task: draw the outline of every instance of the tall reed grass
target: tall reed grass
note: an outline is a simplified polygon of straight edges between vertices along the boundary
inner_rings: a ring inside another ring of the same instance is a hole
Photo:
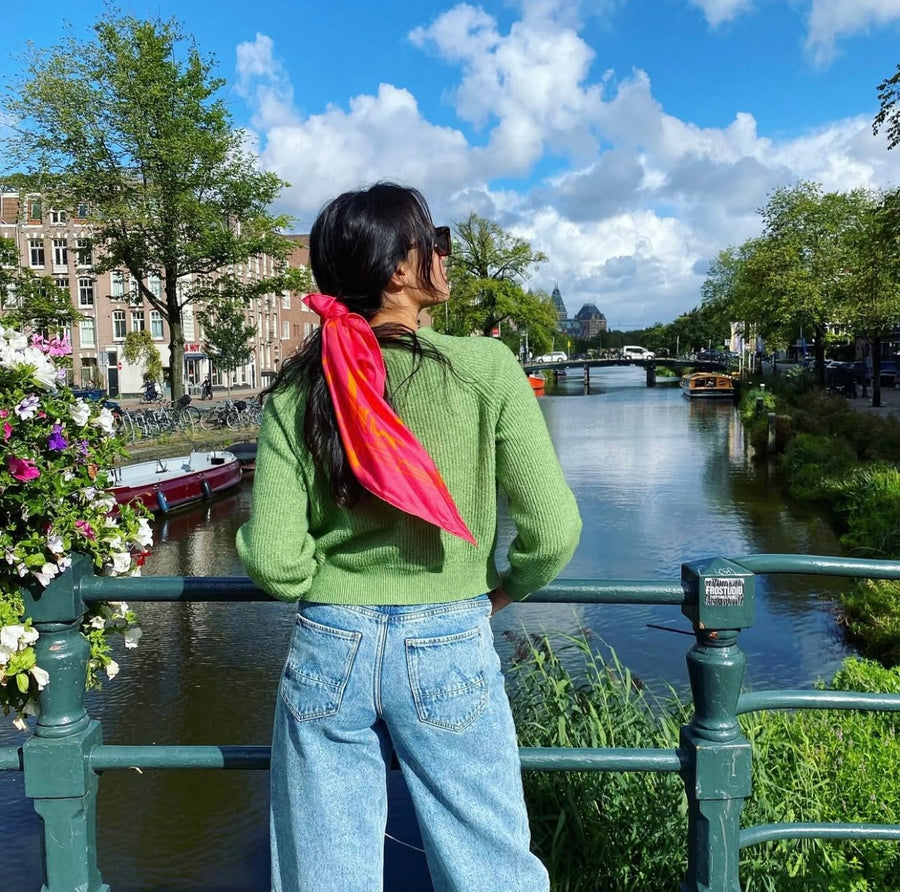
[[[677,775],[660,773],[526,772],[524,778],[535,850],[548,866],[553,892],[661,892],[678,889],[686,870],[687,820],[683,784]],[[743,826],[789,821],[851,821],[900,823],[900,788],[897,784],[897,767],[900,763],[900,715],[838,711],[774,711],[741,717],[741,727],[753,746],[753,788],[743,812]],[[662,697],[653,697],[606,646],[583,636],[521,636],[516,637],[517,652],[510,677],[511,698],[521,746],[568,747],[677,747],[680,725],[689,721],[690,707],[669,688]],[[741,881],[744,892],[889,892],[900,888],[900,845],[892,841],[782,841],[756,846],[741,853]],[[900,693],[900,669],[885,669],[872,661],[848,659],[830,684],[833,689]]]

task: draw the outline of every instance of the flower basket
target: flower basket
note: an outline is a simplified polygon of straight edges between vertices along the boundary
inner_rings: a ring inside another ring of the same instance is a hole
[[[108,490],[108,472],[126,453],[115,435],[115,420],[110,410],[85,401],[64,385],[66,357],[71,351],[65,339],[28,338],[21,332],[3,329],[0,333],[0,587],[0,708],[6,714],[14,713],[16,726],[26,728],[25,716],[38,714],[39,694],[53,678],[36,660],[35,647],[39,634],[25,609],[24,588],[35,596],[54,579],[71,567],[73,555],[84,554],[97,574],[137,576],[153,539],[145,509],[117,505]],[[101,671],[112,678],[119,668],[111,656],[110,636],[124,634],[126,647],[136,646],[140,633],[134,613],[124,604],[95,604],[83,618],[81,631],[90,648],[86,686],[99,687]]]

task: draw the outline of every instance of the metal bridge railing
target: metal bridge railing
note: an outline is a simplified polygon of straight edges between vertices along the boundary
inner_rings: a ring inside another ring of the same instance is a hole
[[[692,623],[696,641],[686,655],[694,715],[682,729],[676,749],[570,749],[524,748],[519,752],[523,769],[558,771],[676,771],[684,781],[688,802],[687,872],[681,892],[739,892],[739,850],[770,840],[790,838],[871,838],[900,840],[900,825],[789,823],[740,828],[740,812],[751,791],[751,747],[736,718],[754,710],[807,708],[900,711],[900,695],[821,691],[766,691],[741,694],[745,657],[738,646],[739,631],[754,624],[754,575],[779,573],[900,579],[900,562],[799,555],[755,555],[732,558],[712,558],[684,564],[679,582],[562,580],[531,596],[531,602],[649,604],[676,604]],[[32,735],[19,747],[0,747],[0,770],[24,771],[25,791],[43,821],[44,892],[109,892],[96,863],[96,799],[100,772],[113,769],[268,769],[270,748],[253,746],[122,746],[103,744],[101,726],[86,713],[83,687],[89,648],[79,630],[86,603],[97,601],[269,601],[247,578],[144,577],[110,578],[92,576],[89,560],[77,558],[72,569],[38,594],[25,592],[26,608],[41,636],[36,645],[38,663],[49,671],[52,682],[41,694],[41,713]]]

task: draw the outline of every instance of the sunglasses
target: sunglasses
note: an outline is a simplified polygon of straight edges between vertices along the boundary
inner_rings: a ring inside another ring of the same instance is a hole
[[[442,226],[434,228],[434,235],[433,248],[436,254],[440,257],[446,257],[452,255],[452,244],[450,227],[446,226]]]

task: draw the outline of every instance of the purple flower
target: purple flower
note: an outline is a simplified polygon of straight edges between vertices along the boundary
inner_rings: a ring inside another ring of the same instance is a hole
[[[23,399],[14,409],[15,414],[22,420],[27,420],[33,417],[37,412],[39,405],[39,398],[35,395],[29,395]]]
[[[48,448],[53,451],[62,451],[69,445],[63,434],[63,426],[58,422],[53,425],[51,433],[48,439]]]

